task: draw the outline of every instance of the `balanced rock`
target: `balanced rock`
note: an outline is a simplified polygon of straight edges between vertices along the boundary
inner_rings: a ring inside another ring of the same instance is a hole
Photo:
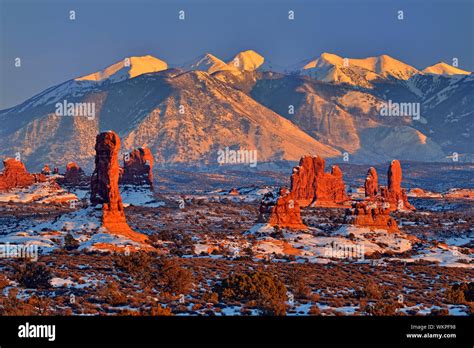
[[[8,158],[3,161],[4,169],[2,173],[0,173],[0,190],[9,190],[14,188],[18,188],[27,187],[37,182],[42,182],[46,181],[46,177],[42,174],[30,174],[27,170],[24,164],[20,161],[16,159],[12,158]]]
[[[101,133],[97,136],[95,148],[96,152],[95,163],[95,168],[91,180],[91,196],[90,200],[93,205],[102,204],[102,227],[106,229],[110,234],[122,235],[136,242],[144,242],[148,239],[145,235],[136,232],[131,229],[127,223],[118,184],[119,180],[119,171],[118,154],[120,147],[120,140],[117,134],[111,130],[107,132]]]
[[[291,177],[291,189],[292,197],[298,202],[300,206],[338,206],[348,199],[345,190],[345,185],[343,179],[343,173],[337,165],[333,166],[330,174],[325,172],[325,160],[318,156],[305,156],[300,159],[299,166],[293,168],[293,173]]]
[[[258,221],[267,223],[273,226],[275,226],[293,229],[308,229],[302,222],[300,214],[300,207],[297,201],[292,196],[291,192],[286,188],[280,188],[279,195],[276,199],[271,192],[266,194],[262,200],[259,211],[259,217]]]
[[[129,153],[124,154],[123,169],[120,176],[120,184],[141,185],[149,185],[153,191],[153,156],[149,148],[138,148]]]
[[[358,227],[363,227],[373,229],[381,229],[386,230],[389,232],[395,232],[399,231],[396,221],[389,215],[390,209],[383,207],[376,203],[361,202],[353,203],[352,208],[346,210],[345,223],[356,225]]]
[[[377,194],[379,190],[378,183],[378,177],[376,169],[374,167],[370,167],[369,171],[368,171],[364,186],[365,192],[365,197],[374,198]]]
[[[381,187],[380,190],[382,201],[387,205],[389,205],[390,210],[415,210],[415,208],[408,202],[408,198],[405,190],[401,188],[402,176],[402,170],[399,160],[393,160],[390,165],[387,173],[388,183],[388,187]]]

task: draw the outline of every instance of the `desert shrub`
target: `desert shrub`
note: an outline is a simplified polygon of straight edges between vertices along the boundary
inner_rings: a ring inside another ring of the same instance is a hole
[[[191,271],[182,267],[176,262],[173,260],[164,260],[158,275],[164,287],[164,290],[173,294],[185,294],[189,293],[192,289],[194,279]]]
[[[223,281],[216,289],[222,301],[249,301],[254,302],[257,308],[265,315],[286,315],[286,288],[282,282],[277,278],[270,274],[265,272],[255,272],[247,274],[233,274]]]
[[[311,289],[308,285],[307,282],[307,278],[301,271],[297,270],[295,270],[295,272],[290,273],[290,284],[289,284],[293,292],[295,297],[301,299],[308,299],[311,295]]]
[[[271,233],[270,234],[271,237],[277,239],[284,239],[284,236],[283,232],[279,226],[274,226],[274,231]]]
[[[52,277],[51,271],[49,269],[46,265],[40,263],[28,261],[25,261],[25,263],[21,265],[16,266],[15,269],[14,279],[22,286],[26,288],[50,288],[50,281]]]
[[[157,304],[153,304],[150,308],[149,315],[152,316],[169,316],[173,315],[170,307],[162,307],[158,302]]]
[[[100,297],[107,303],[113,306],[117,306],[126,304],[127,302],[127,296],[120,291],[119,287],[116,282],[110,282],[104,287],[103,287],[99,293]]]
[[[378,301],[374,304],[371,304],[367,306],[366,306],[365,310],[369,315],[378,316],[393,316],[398,314],[396,310],[400,307],[400,304],[396,302],[392,301]]]
[[[433,310],[432,308],[429,315],[432,316],[448,316],[449,314],[449,310],[447,308],[443,308],[439,309],[435,308]]]
[[[383,290],[376,283],[372,281],[368,281],[361,289],[359,292],[359,297],[365,298],[376,299],[381,299],[383,294]]]
[[[151,257],[147,253],[143,252],[135,252],[128,255],[116,255],[114,258],[114,265],[119,269],[127,273],[136,279],[147,283],[151,280],[152,274],[152,266],[151,268],[152,261]]]
[[[321,312],[318,306],[316,305],[314,305],[310,307],[308,314],[311,315],[317,316],[321,315]]]
[[[474,301],[474,282],[469,283],[465,283],[455,284],[451,286],[447,289],[445,294],[446,300],[450,303],[458,304],[462,304],[466,302],[470,302]]]
[[[0,298],[0,316],[34,316],[43,315],[41,316],[52,314],[50,307],[52,300],[46,297],[39,297],[34,295],[27,299],[23,300],[18,299],[18,289],[12,288],[8,293],[8,295]]]
[[[77,241],[69,232],[64,238],[64,249],[68,251],[70,251],[78,249],[79,245],[79,241]]]

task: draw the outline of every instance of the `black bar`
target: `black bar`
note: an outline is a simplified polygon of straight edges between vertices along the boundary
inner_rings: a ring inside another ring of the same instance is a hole
[[[0,344],[2,348],[11,345],[22,345],[30,343],[73,345],[96,344],[105,345],[130,344],[134,346],[148,344],[168,344],[172,345],[183,344],[195,346],[201,344],[207,345],[218,344],[222,345],[237,344],[282,344],[291,346],[308,344],[349,345],[389,345],[438,346],[442,345],[471,347],[474,341],[472,317],[311,317],[113,317],[97,316],[90,317],[0,317]],[[55,324],[55,342],[49,342],[47,338],[18,338],[18,327],[26,323],[39,325]],[[409,333],[456,334],[456,338],[406,338]],[[455,328],[430,330],[427,325],[455,325]],[[422,331],[412,328],[412,325],[426,325],[426,329]]]

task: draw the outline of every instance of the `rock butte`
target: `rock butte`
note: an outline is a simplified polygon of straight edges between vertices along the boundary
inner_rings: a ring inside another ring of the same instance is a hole
[[[293,172],[291,178],[291,189],[292,197],[298,202],[301,207],[310,206],[336,207],[341,205],[348,200],[345,190],[345,185],[343,179],[343,173],[337,165],[333,165],[331,173],[325,173],[325,160],[318,156],[304,156],[300,159],[299,166],[293,168]]]
[[[153,191],[153,166],[154,160],[150,149],[145,147],[136,149],[129,153],[124,155],[123,164],[123,170],[121,171],[120,180],[119,180],[121,184],[139,185],[149,185]]]
[[[42,168],[41,173],[44,175],[50,175],[51,173],[50,167],[47,165],[46,165]]]
[[[80,166],[79,166],[74,162],[69,162],[66,167],[66,171],[63,178],[62,182],[66,184],[73,185],[82,185],[86,183],[87,181],[85,174]]]
[[[146,235],[133,231],[127,223],[118,184],[119,180],[119,171],[118,154],[120,147],[120,140],[117,134],[111,130],[97,135],[95,148],[96,152],[95,163],[95,168],[91,180],[91,196],[90,200],[93,205],[102,204],[102,226],[109,233],[124,236],[136,242],[143,243],[148,239]]]
[[[240,194],[238,190],[236,188],[232,188],[229,192],[229,195],[236,196]]]
[[[297,201],[293,197],[289,189],[282,187],[279,192],[279,196],[275,199],[272,193],[267,193],[261,201],[259,212],[259,222],[265,222],[273,226],[282,227],[292,229],[307,229],[307,226],[303,224],[300,214],[300,207]]]
[[[9,190],[15,188],[19,188],[31,186],[33,184],[39,182],[43,182],[47,180],[44,174],[30,174],[23,163],[13,158],[8,158],[3,161],[4,169],[2,173],[0,173],[0,190]]]
[[[358,227],[364,227],[372,229],[383,229],[389,232],[397,232],[399,231],[397,223],[389,214],[391,209],[386,209],[374,202],[373,203],[365,202],[357,202],[352,204],[352,208],[346,210],[345,223],[352,224]]]

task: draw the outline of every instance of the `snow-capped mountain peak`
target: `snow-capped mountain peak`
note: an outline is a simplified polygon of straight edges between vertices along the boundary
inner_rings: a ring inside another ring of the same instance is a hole
[[[104,69],[94,73],[74,79],[77,81],[86,81],[101,82],[107,80],[116,82],[135,77],[143,74],[165,70],[168,68],[167,63],[157,58],[150,55],[144,56],[135,56],[126,58]]]
[[[472,73],[471,72],[463,70],[443,62],[440,62],[436,64],[428,67],[423,70],[423,73],[427,74],[438,75],[450,76],[455,75],[469,75]]]
[[[195,71],[193,70],[203,71],[207,72],[211,74],[217,71],[228,70],[236,70],[236,68],[231,65],[226,64],[225,62],[220,59],[209,53],[207,53],[191,61],[182,65],[181,68],[186,71]]]
[[[256,52],[252,50],[247,50],[238,53],[228,64],[235,67],[239,70],[243,70],[252,71],[257,69],[263,64],[265,60],[263,56]]]
[[[386,55],[356,59],[357,58],[344,58],[335,54],[324,52],[317,58],[305,61],[295,69],[297,73],[314,77],[319,80],[329,82],[337,82],[357,85],[361,84],[366,87],[369,81],[382,78],[392,77],[401,80],[406,80],[416,74],[420,73],[417,69],[394,58]]]

